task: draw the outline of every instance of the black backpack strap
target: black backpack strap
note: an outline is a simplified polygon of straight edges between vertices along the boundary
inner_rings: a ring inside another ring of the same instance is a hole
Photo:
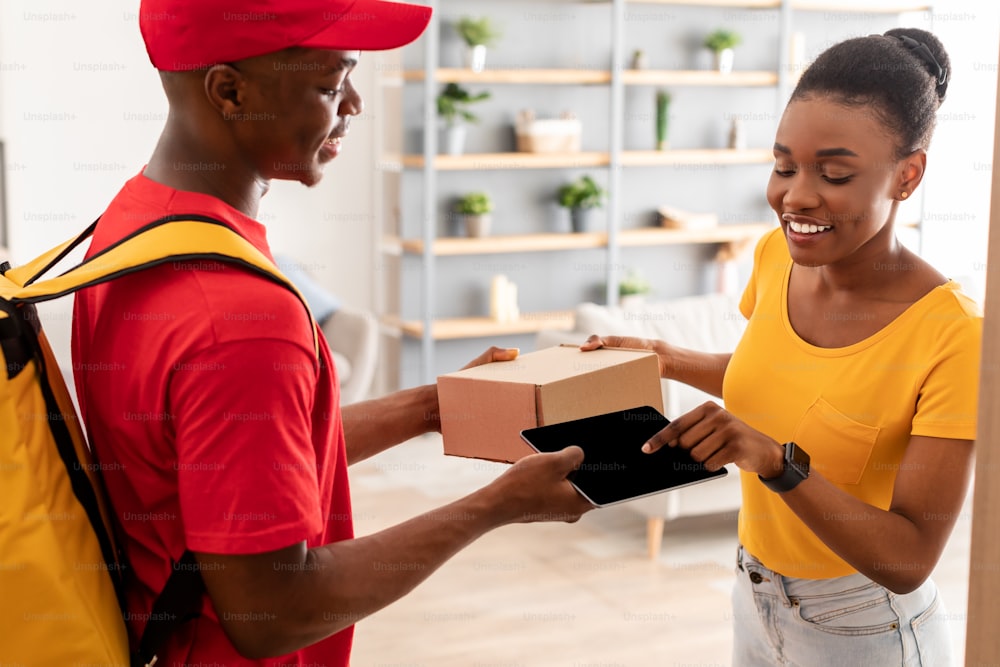
[[[205,589],[197,561],[191,551],[185,551],[180,560],[173,564],[172,571],[162,591],[155,601],[141,638],[138,650],[132,657],[132,667],[150,667],[157,662],[157,654],[163,647],[168,639],[177,632],[182,625],[200,616]]]

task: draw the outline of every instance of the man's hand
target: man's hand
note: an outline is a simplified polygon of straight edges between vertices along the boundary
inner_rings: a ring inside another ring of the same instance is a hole
[[[501,348],[493,345],[492,347],[464,366],[462,370],[477,366],[499,361],[511,361],[517,358],[519,352],[519,348]]]
[[[679,447],[689,450],[693,459],[704,464],[707,469],[715,471],[732,462],[743,470],[757,473],[765,478],[776,477],[783,470],[783,447],[773,439],[754,429],[713,402],[709,401],[679,417],[652,437],[643,447],[643,451],[651,453],[664,446]]]
[[[507,517],[504,523],[526,523],[550,521],[576,522],[582,514],[595,508],[566,480],[567,475],[580,466],[584,457],[583,450],[576,446],[571,446],[558,452],[535,454],[522,458],[484,490],[495,495],[495,501]]]

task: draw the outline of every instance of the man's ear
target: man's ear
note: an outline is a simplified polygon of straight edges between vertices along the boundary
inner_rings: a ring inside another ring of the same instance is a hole
[[[231,66],[224,64],[217,64],[208,69],[204,77],[204,88],[206,96],[212,106],[216,108],[224,117],[235,113],[243,106],[243,92],[245,84],[245,80],[240,72]]]
[[[918,149],[903,159],[901,163],[901,167],[897,189],[894,195],[898,195],[901,192],[907,192],[909,196],[914,192],[921,182],[926,169],[926,153],[924,149]]]

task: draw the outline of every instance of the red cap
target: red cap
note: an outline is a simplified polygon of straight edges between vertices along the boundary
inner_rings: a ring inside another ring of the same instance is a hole
[[[431,7],[380,0],[141,0],[139,15],[140,28],[151,62],[160,71],[184,71],[276,52],[291,47],[303,47],[333,50],[384,50],[400,47],[417,39],[429,23]]]

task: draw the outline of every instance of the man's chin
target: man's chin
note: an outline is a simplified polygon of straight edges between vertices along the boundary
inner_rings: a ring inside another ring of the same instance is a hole
[[[308,170],[288,171],[272,174],[269,180],[273,179],[285,181],[296,181],[308,187],[311,187],[322,181],[323,173],[322,165]]]
[[[298,181],[307,187],[312,187],[318,184],[322,180],[324,173],[322,170],[317,170],[304,175]]]

